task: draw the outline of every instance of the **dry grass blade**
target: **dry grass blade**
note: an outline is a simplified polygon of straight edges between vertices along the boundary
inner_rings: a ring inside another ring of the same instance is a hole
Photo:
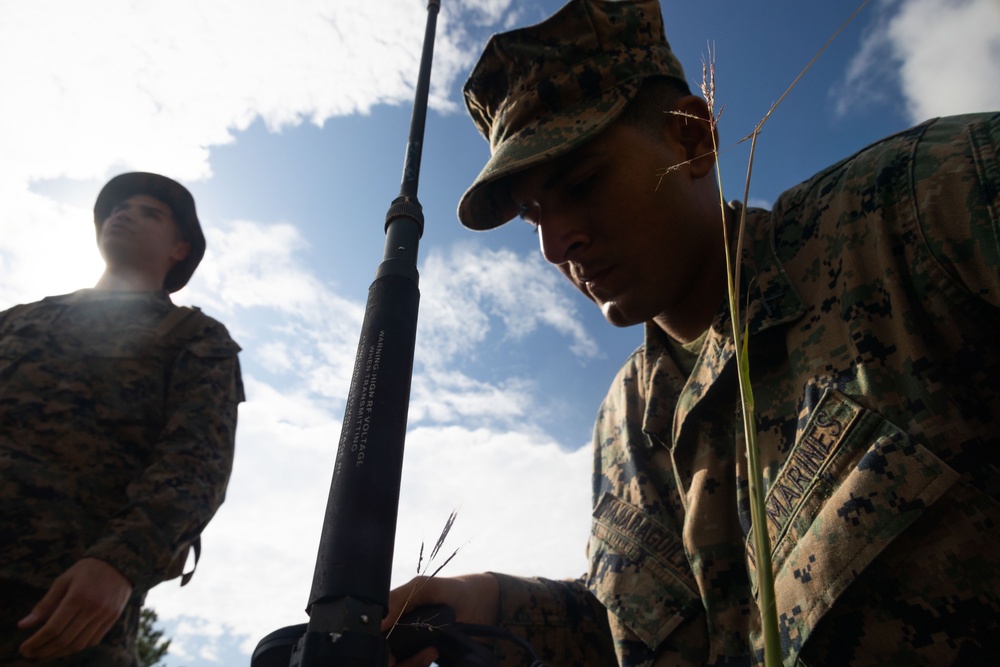
[[[447,538],[457,517],[458,509],[455,509],[449,516],[441,533],[424,566],[424,542],[421,543],[417,570],[418,575],[424,575],[434,561]],[[426,579],[411,588],[403,605],[393,623],[393,628],[398,623],[399,619],[408,608],[413,597],[420,589],[426,581],[435,577],[460,551],[460,547],[455,549],[441,565],[436,568],[430,575],[426,575]],[[391,628],[386,636],[391,635]]]
[[[452,553],[446,560],[431,573],[430,577],[432,578],[438,574],[458,553],[462,547],[457,547]]]
[[[450,514],[450,515],[429,557],[429,562],[433,560],[436,556],[447,537],[457,516],[457,509]]]

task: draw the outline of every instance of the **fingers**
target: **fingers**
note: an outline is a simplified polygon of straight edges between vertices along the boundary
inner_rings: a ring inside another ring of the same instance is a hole
[[[431,578],[420,576],[390,592],[389,610],[381,625],[383,633],[388,631],[405,612],[416,607],[432,604],[446,604],[454,610],[458,622],[492,625],[498,623],[499,586],[495,577],[489,574],[473,574],[456,577],[443,578],[437,577]]]
[[[64,574],[55,580],[48,591],[27,616],[18,623],[20,629],[35,627],[42,623],[41,628],[30,637],[21,645],[20,650],[25,657],[36,658],[57,657],[63,655],[63,649],[72,643],[85,628],[86,624],[74,623],[77,613],[77,605],[72,602],[65,603],[71,579]]]
[[[389,610],[381,626],[382,632],[387,633],[392,643],[392,629],[403,615],[409,610],[434,604],[445,604],[453,610],[455,622],[482,625],[496,625],[499,620],[499,585],[495,576],[488,574],[475,574],[456,577],[441,578],[420,576],[390,592]],[[390,664],[399,667],[428,667],[438,656],[438,650],[433,646],[423,648],[413,655],[398,661],[391,659]],[[428,617],[428,624],[434,622]]]
[[[381,631],[384,633],[390,630],[404,613],[414,607],[433,602],[433,599],[425,599],[427,595],[433,593],[433,586],[431,591],[425,591],[427,583],[432,580],[425,576],[418,576],[405,584],[391,591],[389,599],[389,609],[381,625]]]
[[[38,631],[21,644],[20,651],[26,657],[40,659],[64,657],[97,644],[117,621],[131,594],[131,584],[114,568],[105,562],[94,559],[83,559],[75,564],[53,582],[49,590],[28,615],[17,624],[21,629],[30,628],[42,624]]]
[[[68,581],[61,576],[54,581],[53,584],[42,598],[34,607],[29,614],[18,622],[17,627],[21,629],[27,629],[34,627],[48,619],[56,608],[64,595],[68,587]]]
[[[37,659],[50,659],[68,656],[98,643],[113,623],[106,624],[89,616],[79,607],[70,604],[60,606],[46,623],[20,647],[21,653],[26,657]]]

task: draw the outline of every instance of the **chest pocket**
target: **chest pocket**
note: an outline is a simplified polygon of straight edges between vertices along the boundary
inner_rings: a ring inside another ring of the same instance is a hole
[[[149,431],[148,436],[153,438],[163,426],[166,394],[170,371],[177,354],[174,344],[189,334],[199,325],[198,310],[186,307],[173,308],[159,323],[155,330],[138,327],[117,332],[114,341],[96,341],[91,350],[89,361],[98,393],[95,408],[98,419],[125,424],[145,423]]]
[[[765,503],[772,548],[776,598],[786,655],[796,656],[819,621],[841,595],[877,557],[947,491],[959,481],[957,473],[920,444],[911,441],[903,431],[874,412],[866,410],[836,390],[826,390],[768,492]],[[746,547],[755,597],[757,583],[752,544],[748,539]],[[752,634],[755,645],[760,645],[760,632]]]
[[[98,420],[124,424],[147,423],[161,425],[164,399],[164,367],[160,359],[154,354],[139,356],[127,354],[89,356],[88,361],[92,375],[95,414]]]
[[[684,574],[687,563],[681,538],[640,509],[609,494],[604,494],[594,512],[592,532],[589,548],[590,568],[587,584],[592,594],[628,629],[653,650],[660,645],[678,626],[698,613],[701,603],[693,581]]]
[[[166,357],[157,344],[152,330],[119,331],[110,345],[94,344],[86,358],[87,370],[94,413],[98,428],[111,429],[116,435],[116,440],[123,445],[130,445],[134,453],[144,456],[163,428],[165,416]]]

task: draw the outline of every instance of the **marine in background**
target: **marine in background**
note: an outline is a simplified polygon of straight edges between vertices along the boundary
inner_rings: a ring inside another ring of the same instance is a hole
[[[169,295],[186,285],[204,255],[206,245],[191,193],[178,182],[158,174],[134,172],[113,177],[100,191],[94,207],[95,237],[106,267],[95,287],[14,307],[0,314],[0,601],[0,664],[17,666],[38,665],[121,667],[137,666],[136,641],[140,611],[147,591],[162,581],[181,575],[189,551],[200,552],[200,535],[224,499],[233,459],[238,404],[244,400],[237,345],[222,324],[193,308],[174,306]]]

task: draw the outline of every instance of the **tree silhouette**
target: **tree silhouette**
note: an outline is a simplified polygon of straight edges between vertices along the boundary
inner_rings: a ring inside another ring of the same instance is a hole
[[[167,653],[171,640],[162,640],[163,631],[154,629],[154,624],[158,618],[154,610],[150,608],[143,608],[141,612],[137,642],[137,649],[140,667],[153,667],[159,664],[162,659]]]

